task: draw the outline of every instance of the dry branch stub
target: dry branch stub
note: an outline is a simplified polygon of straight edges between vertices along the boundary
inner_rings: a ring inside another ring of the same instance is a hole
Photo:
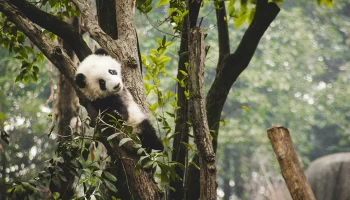
[[[274,126],[266,131],[267,133],[279,163],[282,175],[286,183],[291,195],[294,200],[316,200],[309,185],[296,153],[289,131],[285,128],[281,126]]]

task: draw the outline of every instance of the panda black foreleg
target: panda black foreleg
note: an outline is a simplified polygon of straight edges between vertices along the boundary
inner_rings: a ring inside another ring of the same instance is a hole
[[[164,149],[164,147],[161,141],[157,136],[154,127],[153,127],[148,119],[144,120],[137,126],[137,134],[141,141],[142,147],[147,149],[147,150],[151,151],[151,149],[159,150],[163,151]]]

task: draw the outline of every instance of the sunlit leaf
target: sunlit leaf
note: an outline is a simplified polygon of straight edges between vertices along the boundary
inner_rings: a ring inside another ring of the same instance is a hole
[[[157,8],[164,5],[168,4],[170,1],[171,0],[161,0],[156,4],[156,8]]]
[[[119,143],[119,147],[125,144],[126,142],[131,141],[133,140],[130,138],[123,138]]]

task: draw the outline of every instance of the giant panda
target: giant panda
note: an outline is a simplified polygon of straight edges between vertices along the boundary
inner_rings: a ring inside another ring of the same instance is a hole
[[[152,149],[163,151],[164,148],[162,143],[157,136],[154,128],[139,106],[134,100],[128,89],[123,85],[121,70],[121,64],[116,60],[110,56],[108,54],[104,49],[99,49],[95,51],[95,53],[90,55],[83,60],[78,67],[76,72],[75,79],[76,84],[92,103],[92,105],[102,113],[102,120],[109,124],[111,118],[109,115],[113,116],[117,119],[121,119],[129,126],[133,127],[133,131],[137,134],[141,141],[142,147],[147,149],[148,151]]]

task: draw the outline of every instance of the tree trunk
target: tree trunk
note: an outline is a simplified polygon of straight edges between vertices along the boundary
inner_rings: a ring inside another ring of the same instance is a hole
[[[204,34],[201,29],[196,27],[191,29],[189,37],[189,91],[190,95],[189,104],[189,110],[196,144],[199,156],[200,170],[200,199],[205,200],[205,199],[216,200],[217,197],[216,190],[217,185],[216,180],[216,176],[215,155],[210,138],[210,134],[208,126],[205,107],[204,84],[205,53]]]
[[[56,131],[58,136],[57,139],[58,142],[70,141],[72,134],[72,128],[76,128],[73,126],[78,126],[79,120],[78,116],[79,106],[78,99],[74,89],[64,75],[58,72],[57,80],[58,78],[57,89],[56,101],[55,108],[55,114],[57,121]],[[65,170],[64,175],[67,180],[64,184],[58,185],[53,188],[52,192],[59,192],[63,199],[67,199],[71,197],[75,194],[75,190],[73,186],[75,176],[69,170]],[[61,40],[60,42],[70,58],[73,60],[74,58],[74,53],[72,49],[68,44]],[[74,18],[68,21],[78,30],[79,26],[77,17]],[[66,158],[63,164],[62,162],[62,168],[69,168],[70,160]],[[71,120],[75,117],[77,119],[75,124],[71,124]]]

